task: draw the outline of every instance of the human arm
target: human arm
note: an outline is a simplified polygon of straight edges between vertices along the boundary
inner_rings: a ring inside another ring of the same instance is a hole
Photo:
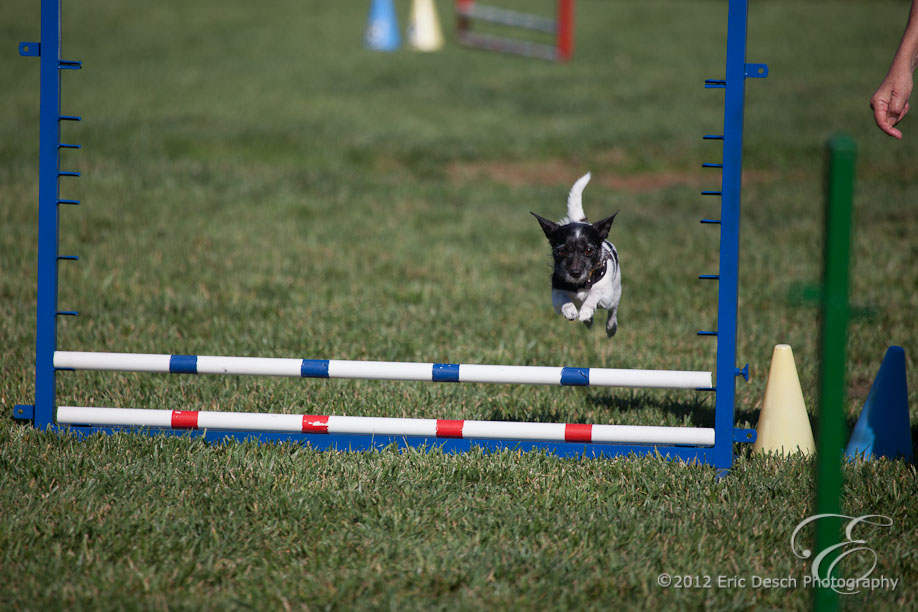
[[[890,136],[901,139],[903,134],[894,126],[905,117],[909,110],[909,98],[913,88],[913,73],[918,63],[918,0],[913,0],[906,28],[890,67],[883,81],[870,100],[870,105],[874,112],[875,121],[878,127]]]

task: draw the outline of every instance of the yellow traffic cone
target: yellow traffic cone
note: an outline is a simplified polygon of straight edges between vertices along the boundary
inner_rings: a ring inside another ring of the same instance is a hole
[[[406,33],[410,46],[417,50],[426,52],[439,50],[443,46],[444,42],[435,6],[433,0],[413,0],[409,21]]]
[[[762,406],[757,426],[757,438],[753,448],[754,452],[777,453],[783,455],[801,452],[805,455],[815,454],[815,443],[800,384],[791,347],[785,344],[778,344],[774,349]]]

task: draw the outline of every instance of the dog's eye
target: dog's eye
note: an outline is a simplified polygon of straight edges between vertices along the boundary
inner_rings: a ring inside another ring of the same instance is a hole
[[[562,248],[558,250],[558,255],[562,257],[568,257],[570,254],[570,250],[566,248]]]
[[[594,249],[590,247],[587,247],[585,250],[585,255],[588,256],[592,256],[594,252]]]

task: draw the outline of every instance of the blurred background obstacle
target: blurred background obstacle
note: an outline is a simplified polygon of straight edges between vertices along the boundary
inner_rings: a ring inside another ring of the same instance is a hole
[[[369,49],[379,51],[395,51],[401,46],[401,40],[393,0],[372,0],[364,36],[364,44]]]
[[[406,37],[410,46],[417,51],[428,52],[436,51],[442,48],[444,43],[434,0],[412,0],[411,12],[409,17],[409,21],[406,31]]]
[[[569,61],[573,53],[573,36],[574,0],[557,0],[556,15],[554,19],[478,3],[474,0],[457,0],[456,5],[457,34],[459,42],[465,46],[559,62]],[[492,24],[546,34],[553,37],[552,43],[543,43],[485,33],[472,30],[472,25],[476,22]]]

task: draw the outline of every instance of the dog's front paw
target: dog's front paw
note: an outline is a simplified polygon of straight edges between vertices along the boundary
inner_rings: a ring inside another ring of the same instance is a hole
[[[578,311],[576,307],[573,303],[569,302],[564,304],[561,308],[561,314],[568,320],[573,321],[578,318]]]
[[[589,321],[592,321],[595,309],[588,306],[584,305],[581,309],[579,313],[579,320],[585,323]]]

